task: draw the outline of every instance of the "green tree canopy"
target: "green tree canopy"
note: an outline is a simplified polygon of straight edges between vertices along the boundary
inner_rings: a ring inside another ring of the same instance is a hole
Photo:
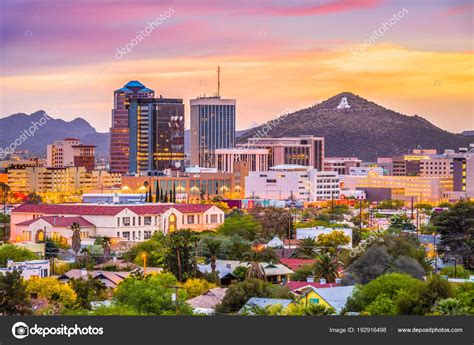
[[[31,251],[25,248],[11,244],[6,244],[1,246],[0,247],[0,267],[6,267],[8,259],[15,261],[15,262],[22,261],[38,259],[37,255]]]

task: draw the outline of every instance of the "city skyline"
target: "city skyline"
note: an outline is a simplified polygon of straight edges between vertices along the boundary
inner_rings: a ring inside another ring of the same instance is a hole
[[[466,1],[413,4],[407,1],[326,1],[313,5],[297,1],[289,5],[279,1],[266,1],[257,5],[246,1],[237,3],[208,1],[199,6],[187,1],[177,4],[140,1],[129,7],[114,6],[107,1],[87,7],[89,0],[55,5],[62,16],[51,14],[50,2],[25,1],[20,3],[3,2],[1,68],[2,92],[0,117],[22,112],[57,109],[57,116],[66,120],[82,117],[103,133],[110,127],[111,91],[131,80],[138,80],[152,87],[158,95],[182,98],[185,105],[186,128],[189,128],[189,100],[201,95],[212,96],[217,90],[217,65],[221,66],[221,96],[238,100],[239,106],[236,116],[237,129],[245,129],[272,119],[285,112],[301,109],[344,91],[353,92],[384,106],[408,115],[418,114],[441,128],[454,132],[473,129],[472,86],[472,6]],[[138,35],[143,36],[126,54],[116,55]],[[386,22],[382,35],[370,36]],[[362,49],[365,40],[371,43]]]

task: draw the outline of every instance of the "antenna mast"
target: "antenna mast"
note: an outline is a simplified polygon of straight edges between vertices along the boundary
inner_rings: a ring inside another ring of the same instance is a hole
[[[220,97],[220,67],[219,65],[217,70],[218,76],[218,83],[217,96]]]

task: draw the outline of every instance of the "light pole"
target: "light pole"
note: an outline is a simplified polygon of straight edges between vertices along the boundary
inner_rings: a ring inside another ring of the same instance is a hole
[[[146,276],[146,264],[147,254],[145,251],[143,254],[142,252],[143,264],[143,275]]]

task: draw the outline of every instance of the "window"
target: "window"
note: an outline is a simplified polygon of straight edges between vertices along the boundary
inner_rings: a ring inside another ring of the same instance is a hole
[[[188,215],[187,218],[187,223],[190,224],[194,224],[194,215]]]
[[[123,237],[124,238],[128,240],[130,239],[130,233],[129,231],[125,231],[122,233]]]
[[[138,217],[138,226],[141,226],[141,217]]]
[[[132,218],[133,226],[135,226],[135,217]]]
[[[120,227],[120,218],[117,218],[117,227]]]
[[[151,238],[151,231],[144,231],[144,240],[147,240]]]
[[[217,214],[212,214],[211,217],[211,223],[217,223]]]
[[[151,216],[145,216],[144,219],[144,225],[151,225]],[[155,221],[155,226],[156,224],[156,219]]]
[[[122,220],[123,225],[126,226],[130,226],[130,217],[123,217]]]

